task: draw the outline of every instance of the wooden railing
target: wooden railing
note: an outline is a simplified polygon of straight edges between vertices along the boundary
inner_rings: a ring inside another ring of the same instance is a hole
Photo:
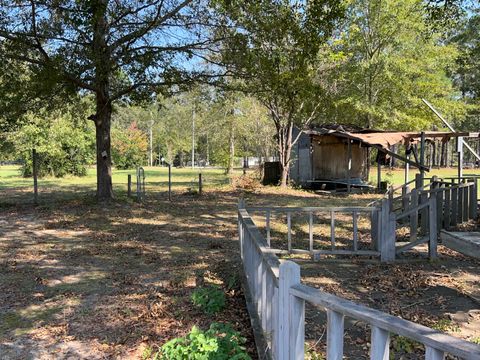
[[[363,249],[359,249],[358,238],[358,216],[363,213],[366,214],[371,218],[373,223],[372,227],[378,226],[375,220],[377,218],[376,214],[380,209],[376,207],[248,207],[247,211],[250,213],[265,213],[265,229],[267,246],[271,247],[271,221],[273,213],[281,213],[286,214],[287,230],[287,250],[277,249],[272,249],[269,251],[279,254],[287,253],[294,254],[309,254],[314,259],[322,255],[354,255],[377,256],[381,255],[380,247],[375,240],[376,229],[372,229],[372,241],[370,250]],[[308,237],[309,249],[305,249],[293,248],[292,243],[292,214],[308,214]],[[314,242],[314,218],[319,214],[328,214],[330,218],[330,250],[322,249],[315,249]],[[352,249],[338,249],[337,245],[335,228],[338,214],[347,214],[351,216],[353,229],[352,234]]]
[[[390,356],[390,333],[397,334],[424,344],[425,348],[425,359],[430,360],[444,359],[446,353],[468,360],[480,360],[480,346],[445,334],[429,328],[352,302],[328,293],[301,284],[300,267],[291,261],[280,261],[272,251],[241,201],[238,211],[238,221],[241,256],[246,277],[246,290],[253,302],[255,314],[250,315],[258,318],[266,345],[265,349],[261,349],[260,358],[272,358],[276,360],[304,360],[305,324],[305,302],[325,308],[327,315],[327,360],[342,360],[344,351],[344,319],[347,317],[367,323],[371,328],[370,360],[388,360]]]
[[[413,181],[400,187],[395,188],[391,187],[385,197],[371,204],[380,207],[379,216],[379,243],[384,245],[382,252],[382,260],[393,261],[397,255],[423,243],[429,243],[429,258],[435,258],[437,254],[437,238],[441,229],[448,229],[468,220],[476,218],[478,205],[477,194],[477,177],[458,178],[440,179],[434,176],[426,181],[417,173],[414,189],[410,190],[409,186]],[[409,242],[396,248],[396,226],[406,226],[410,229]],[[401,195],[394,195],[401,190]]]

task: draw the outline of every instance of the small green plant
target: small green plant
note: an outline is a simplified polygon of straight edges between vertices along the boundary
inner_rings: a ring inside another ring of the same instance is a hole
[[[474,337],[476,338],[472,338],[470,341],[476,344],[480,345],[480,337]]]
[[[450,319],[439,319],[432,327],[432,328],[443,332],[447,332],[451,331],[452,332],[458,332],[459,330],[459,326],[451,321]]]
[[[196,306],[200,308],[206,313],[211,315],[216,313],[222,310],[225,306],[225,295],[223,291],[217,287],[210,286],[196,289],[191,295],[192,303]]]
[[[393,348],[394,348],[396,352],[403,352],[408,354],[414,352],[416,346],[420,345],[419,343],[406,337],[398,335],[393,335],[392,338]]]
[[[187,360],[191,359],[206,360],[225,360],[229,359],[238,360],[250,360],[251,358],[246,352],[244,345],[247,340],[243,337],[228,324],[218,323],[212,323],[207,331],[203,331],[194,326],[191,331],[187,336],[170,340],[161,347],[161,351],[155,355],[154,359],[171,360]]]
[[[323,354],[317,352],[312,348],[309,347],[308,344],[305,344],[305,360],[325,360],[325,358],[323,355]]]

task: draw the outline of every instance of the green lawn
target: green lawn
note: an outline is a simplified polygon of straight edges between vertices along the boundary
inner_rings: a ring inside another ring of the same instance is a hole
[[[90,167],[86,177],[79,177],[69,176],[62,178],[45,177],[39,179],[39,193],[40,199],[48,200],[54,197],[77,197],[82,194],[87,194],[95,192],[96,186],[96,171],[94,167]],[[190,189],[198,189],[198,174],[201,172],[205,190],[222,187],[228,184],[230,180],[222,169],[206,169],[172,168],[172,192],[184,192]],[[33,179],[20,177],[20,166],[0,166],[0,202],[17,203],[15,202],[31,201],[31,193],[33,189]],[[145,167],[146,185],[146,192],[165,192],[168,188],[168,168]],[[135,170],[119,170],[113,169],[113,187],[117,196],[125,196],[127,189],[127,175],[132,174],[132,191],[134,191],[136,178]],[[403,168],[391,170],[386,168],[382,170],[382,179],[394,185],[401,185],[404,180]],[[435,175],[442,177],[456,176],[457,171],[454,167],[446,169],[433,169],[425,175],[429,177]],[[371,170],[370,182],[375,185],[377,180],[376,167]],[[480,175],[480,169],[465,169],[464,174],[473,174]],[[416,172],[414,168],[410,172],[410,179],[414,178]],[[236,170],[235,175],[241,174],[241,170]]]
[[[396,185],[400,185],[404,183],[404,169],[393,169],[383,168],[382,171],[382,181],[387,181],[391,184]],[[457,176],[457,168],[443,168],[439,169],[435,168],[425,173],[425,176],[429,178],[436,175],[440,178],[455,177]],[[370,180],[373,184],[377,184],[377,171],[376,167],[371,169],[370,174]],[[464,169],[463,174],[466,175],[480,175],[480,169]],[[410,169],[409,176],[409,180],[413,180],[415,178],[415,174],[418,173],[417,169]]]
[[[206,187],[226,184],[230,181],[222,169],[210,169],[172,168],[172,188],[176,190],[185,189],[191,186],[198,181],[198,174],[202,173],[204,183]],[[96,183],[96,168],[90,167],[87,172],[87,176],[81,177],[69,176],[62,178],[45,177],[39,179],[39,186],[56,187],[79,187],[95,189]],[[33,182],[32,178],[24,178],[20,176],[20,166],[0,166],[0,190],[33,186]],[[167,189],[168,183],[168,169],[156,167],[145,167],[146,184],[150,187],[154,187],[159,190],[163,190]],[[126,191],[128,174],[132,174],[132,182],[136,182],[136,174],[135,170],[119,170],[113,169],[113,185],[115,190],[119,190]]]

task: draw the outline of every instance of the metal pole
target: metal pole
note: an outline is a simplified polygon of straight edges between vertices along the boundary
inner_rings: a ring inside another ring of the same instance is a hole
[[[437,117],[441,119],[444,124],[448,127],[450,131],[455,132],[454,128],[445,120],[442,116],[427,100],[423,99],[422,100],[434,113]],[[480,154],[477,154],[465,141],[463,145],[479,160],[480,160]]]
[[[458,173],[459,183],[460,181],[460,180],[463,176],[463,137],[458,137],[457,139],[457,143],[458,163]]]
[[[153,130],[152,132],[153,121],[150,122],[149,136],[149,140],[150,144],[149,149],[150,147],[149,160],[149,166],[153,166]]]
[[[191,158],[192,164],[192,169],[196,168],[195,167],[195,108],[194,106],[192,117],[192,160]]]
[[[407,162],[405,162],[405,176],[404,183],[407,183],[409,180],[409,163]],[[408,148],[406,148],[406,157],[409,161],[410,157],[410,153]]]
[[[348,156],[347,173],[347,192],[350,193],[351,191],[351,176],[352,160],[352,156],[351,141],[352,140],[348,139],[348,145],[347,152]]]
[[[169,201],[171,201],[171,165],[172,164],[168,163],[168,193]]]
[[[202,175],[203,174],[199,173],[199,195],[202,195],[203,188],[202,179]]]
[[[32,167],[33,171],[34,189],[34,204],[37,205],[38,205],[38,175],[37,162],[36,149],[33,149],[32,152]]]
[[[127,192],[127,196],[130,197],[131,195],[131,186],[132,182],[131,181],[131,174],[128,174],[128,181]]]
[[[422,131],[421,133],[420,144],[420,166],[421,164],[420,173],[423,181],[425,175],[425,171],[423,167],[425,163],[425,132]]]

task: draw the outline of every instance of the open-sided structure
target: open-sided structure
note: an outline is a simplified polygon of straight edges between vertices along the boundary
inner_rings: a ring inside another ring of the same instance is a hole
[[[430,170],[425,164],[425,143],[439,141],[447,143],[454,138],[461,145],[456,147],[459,158],[459,166],[461,170],[463,157],[461,144],[464,137],[479,138],[479,133],[430,131],[426,132],[398,132],[374,130],[342,125],[321,125],[304,131],[300,135],[298,128],[295,133],[300,136],[293,150],[293,160],[290,172],[290,179],[299,185],[310,188],[344,188],[348,190],[352,187],[368,187],[368,149],[377,149],[377,162],[379,167],[387,162],[388,158],[392,157],[402,161],[405,165],[405,178],[408,179],[409,166],[413,166],[423,171]],[[400,154],[393,149],[399,148],[401,144],[406,154]],[[381,171],[378,171],[378,183],[380,184]]]

